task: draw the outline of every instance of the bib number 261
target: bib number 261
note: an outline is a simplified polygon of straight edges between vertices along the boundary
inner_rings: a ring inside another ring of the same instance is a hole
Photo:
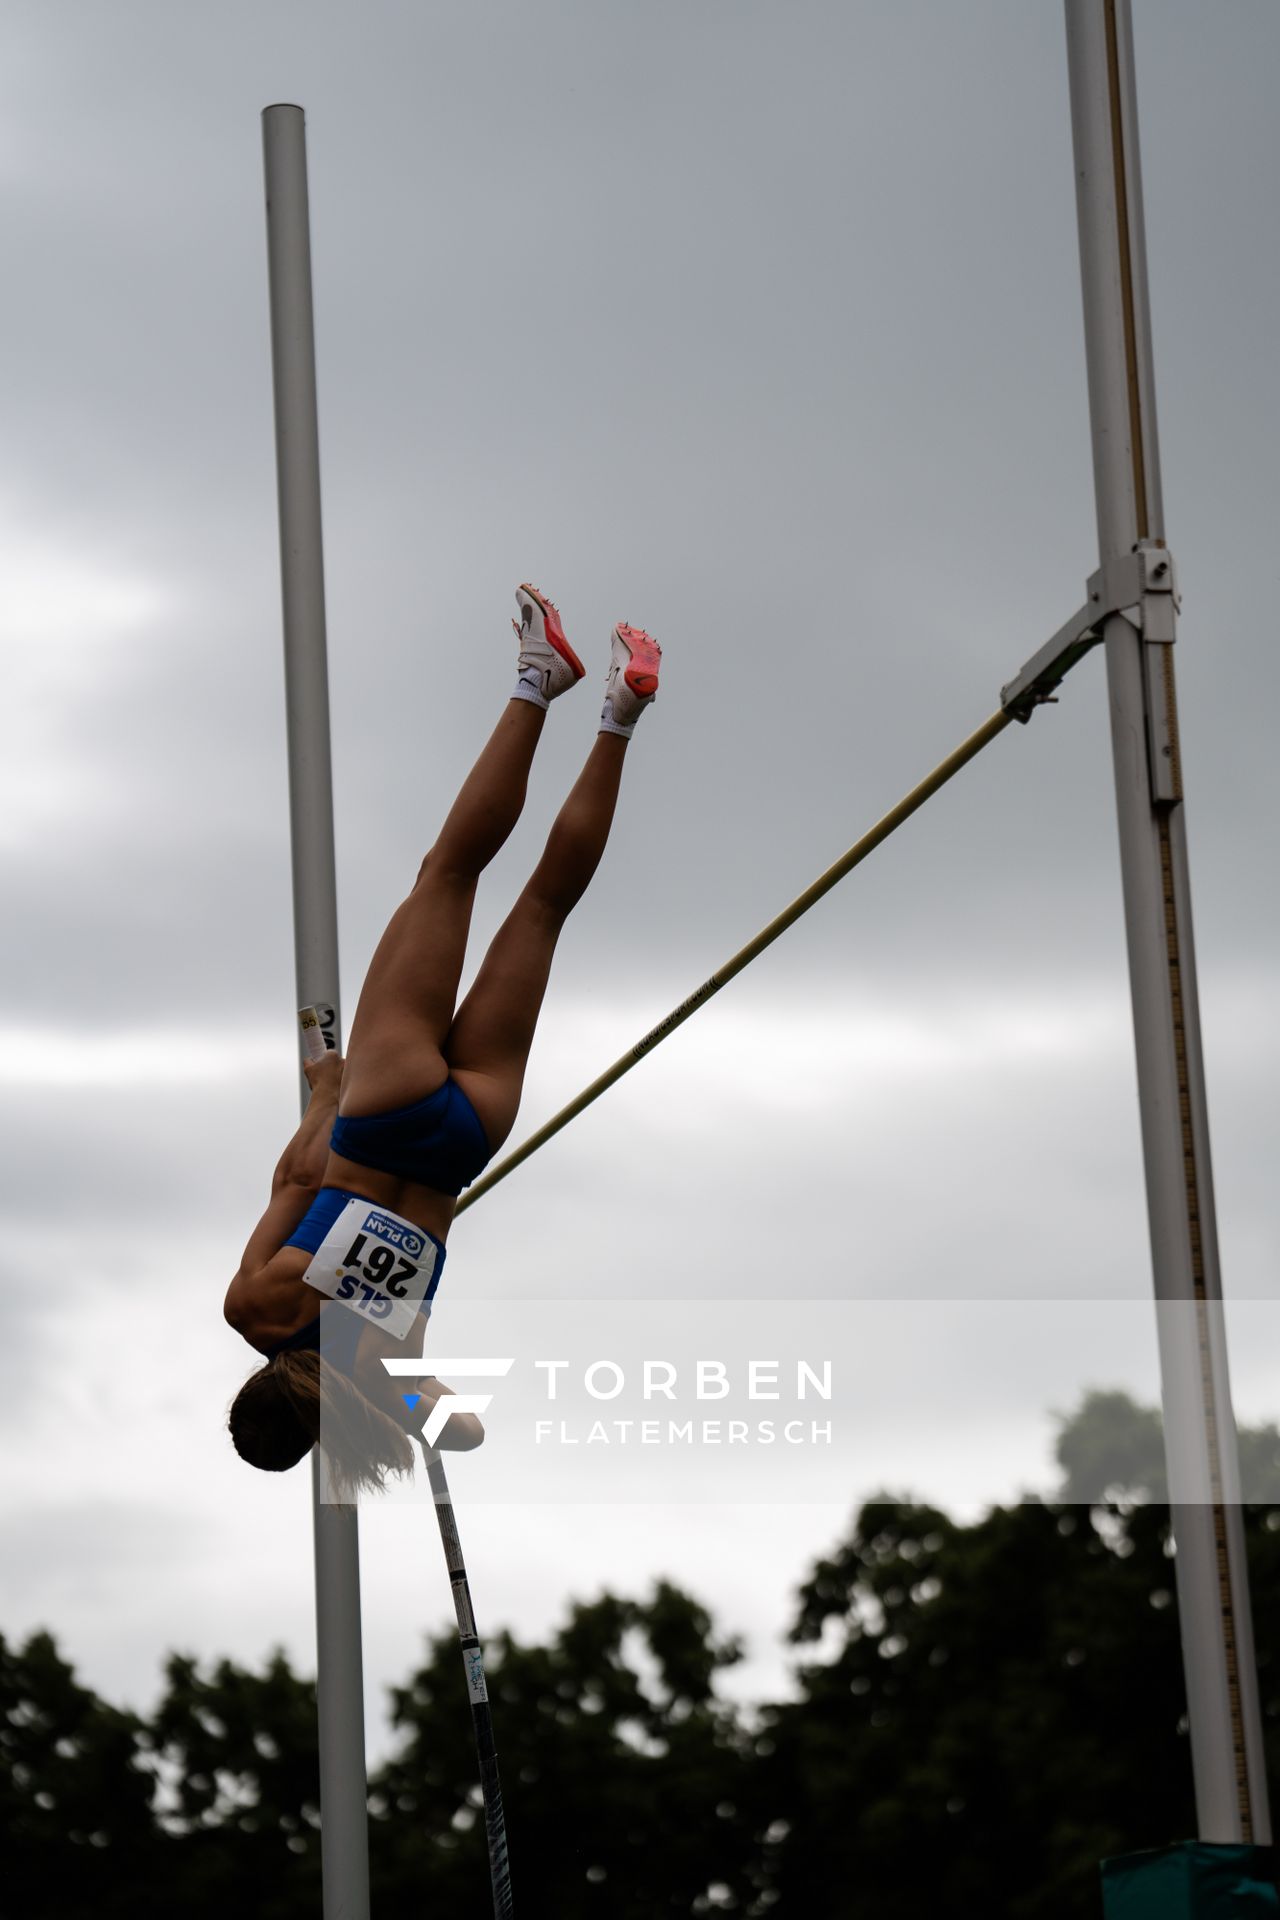
[[[384,1245],[375,1243],[366,1254],[369,1235],[360,1232],[338,1266],[337,1275],[340,1282],[336,1298],[354,1299],[358,1285],[363,1296],[361,1304],[375,1314],[389,1313],[392,1300],[405,1298],[409,1282],[417,1276],[418,1268],[414,1262]]]

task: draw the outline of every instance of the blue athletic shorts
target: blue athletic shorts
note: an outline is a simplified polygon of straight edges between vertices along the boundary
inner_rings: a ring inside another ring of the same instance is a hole
[[[342,1158],[405,1178],[455,1197],[481,1173],[491,1154],[485,1130],[471,1102],[456,1081],[449,1079],[428,1097],[404,1108],[366,1117],[337,1117],[330,1137],[330,1149]]]

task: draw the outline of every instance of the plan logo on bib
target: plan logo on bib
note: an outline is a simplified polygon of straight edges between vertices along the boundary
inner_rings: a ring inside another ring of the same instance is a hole
[[[416,1261],[422,1258],[427,1243],[424,1235],[397,1217],[376,1209],[371,1209],[364,1219],[364,1231],[377,1237],[408,1258]]]

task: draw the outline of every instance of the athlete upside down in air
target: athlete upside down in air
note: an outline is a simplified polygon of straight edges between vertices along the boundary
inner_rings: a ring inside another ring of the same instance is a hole
[[[559,934],[596,870],[610,831],[626,748],[639,715],[656,694],[661,649],[643,630],[615,627],[599,732],[581,773],[553,825],[542,858],[491,945],[466,1000],[454,1007],[479,874],[505,843],[522,810],[530,767],[549,703],[585,676],[551,602],[528,584],[515,594],[521,612],[517,686],[372,957],[343,1060],[335,1053],[305,1068],[313,1092],[301,1125],[277,1165],[269,1205],[252,1234],[225,1300],[225,1318],[265,1360],[236,1395],[227,1424],[243,1459],[268,1471],[293,1467],[321,1436],[338,1493],[384,1485],[386,1473],[408,1471],[415,1455],[411,1440],[446,1387],[436,1380],[391,1379],[380,1360],[406,1346],[336,1298],[322,1302],[303,1274],[342,1238],[338,1218],[370,1201],[426,1235],[427,1305],[438,1283],[457,1195],[476,1178],[514,1126],[526,1065]],[[438,1444],[473,1448],[484,1436],[476,1417],[460,1413],[446,1423]],[[411,1413],[402,1390],[411,1383],[422,1397]]]

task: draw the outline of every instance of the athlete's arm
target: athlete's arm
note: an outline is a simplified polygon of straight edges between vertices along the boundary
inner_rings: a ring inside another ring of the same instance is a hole
[[[320,1186],[327,1157],[329,1138],[337,1111],[343,1062],[338,1054],[329,1052],[322,1061],[303,1063],[312,1092],[301,1123],[279,1159],[273,1175],[269,1202],[246,1244],[236,1276],[231,1283],[223,1310],[231,1325],[238,1325],[252,1294],[252,1280],[284,1244],[301,1221]]]
[[[331,1050],[319,1061],[305,1061],[303,1069],[311,1089],[311,1096],[299,1127],[281,1155],[273,1176],[272,1193],[285,1186],[294,1186],[315,1192],[320,1187],[327,1158],[329,1138],[337,1111],[344,1063],[342,1056]]]

